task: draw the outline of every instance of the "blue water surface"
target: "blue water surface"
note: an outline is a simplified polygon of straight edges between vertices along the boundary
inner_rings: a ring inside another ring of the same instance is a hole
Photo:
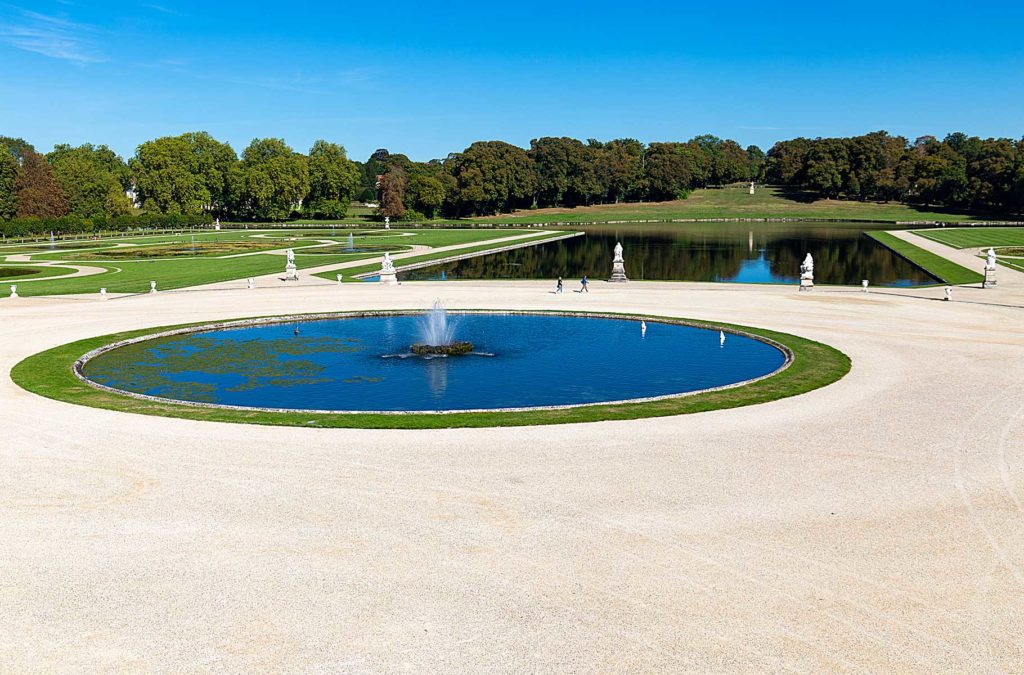
[[[296,324],[277,324],[218,330],[157,340],[134,352],[128,363],[115,350],[87,364],[85,374],[96,382],[138,393],[239,406],[316,410],[393,411],[483,409],[591,403],[675,394],[730,384],[771,373],[783,364],[785,355],[769,344],[729,333],[722,347],[718,331],[649,321],[643,334],[639,321],[590,317],[545,315],[455,314],[456,339],[473,341],[477,353],[454,357],[428,358],[408,356],[409,345],[419,340],[420,316],[361,317],[313,321]],[[204,372],[201,362],[204,350],[231,355],[218,361],[214,372]],[[267,345],[281,345],[270,358],[265,357]],[[246,354],[261,354],[259,363],[245,360]]]

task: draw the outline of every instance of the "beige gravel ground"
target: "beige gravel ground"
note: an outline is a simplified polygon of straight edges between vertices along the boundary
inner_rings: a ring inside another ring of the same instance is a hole
[[[552,283],[472,282],[290,287],[162,293],[115,300],[42,298],[0,300],[0,534],[0,672],[537,672],[822,671],[1010,672],[1024,668],[1024,301],[1024,276],[1001,270],[998,290],[957,289],[954,303],[937,301],[942,289],[869,294],[823,286],[808,295],[789,287],[654,283],[592,284],[592,294],[550,295]],[[8,380],[10,366],[31,353],[78,338],[130,328],[284,312],[425,306],[437,295],[454,307],[560,308],[651,312],[764,326],[824,341],[849,353],[855,367],[843,381],[811,394],[754,407],[672,418],[505,430],[359,431],[252,427],[137,416],[52,402],[24,392]]]

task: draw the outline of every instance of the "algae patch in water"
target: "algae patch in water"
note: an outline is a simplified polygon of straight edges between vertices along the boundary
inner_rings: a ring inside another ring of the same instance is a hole
[[[202,335],[142,342],[122,347],[103,354],[88,362],[83,371],[86,377],[98,383],[137,393],[198,402],[216,403],[217,383],[226,392],[248,391],[268,387],[288,387],[333,382],[332,378],[322,376],[324,366],[300,357],[305,355],[328,352],[355,352],[363,349],[356,338],[310,337],[299,336],[277,339],[223,340]]]

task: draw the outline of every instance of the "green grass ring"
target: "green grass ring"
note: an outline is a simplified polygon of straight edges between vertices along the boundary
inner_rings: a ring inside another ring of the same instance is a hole
[[[728,331],[756,337],[782,346],[790,357],[789,365],[768,377],[737,386],[677,396],[632,402],[593,404],[563,408],[537,408],[514,411],[388,414],[360,412],[336,412],[270,411],[197,405],[141,398],[99,388],[82,380],[76,375],[75,366],[83,356],[112,344],[190,328],[197,330],[227,322],[207,322],[143,329],[87,338],[55,347],[22,360],[11,371],[11,379],[25,390],[55,400],[98,408],[140,414],[219,422],[323,428],[417,429],[471,427],[503,427],[636,419],[687,414],[752,405],[803,394],[836,382],[849,372],[852,363],[846,355],[830,346],[791,334],[733,324],[696,321],[682,318],[644,315],[646,319]],[[641,318],[637,315],[602,312],[589,315],[619,318]],[[368,313],[367,311],[331,314],[341,317]],[[290,318],[324,318],[321,313]],[[529,311],[525,314],[565,313]],[[395,310],[402,314],[417,310]],[[277,317],[261,317],[270,321]],[[504,310],[476,310],[500,312]]]

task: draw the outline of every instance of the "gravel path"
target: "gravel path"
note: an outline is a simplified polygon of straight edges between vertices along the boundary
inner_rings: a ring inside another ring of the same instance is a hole
[[[11,672],[624,672],[737,671],[1012,672],[1024,663],[1024,363],[1024,287],[1002,269],[999,289],[958,289],[954,302],[941,302],[942,288],[864,294],[855,289],[669,283],[591,284],[591,293],[554,295],[548,282],[476,282],[237,289],[214,293],[159,293],[110,302],[28,298],[0,301],[0,394],[4,424],[0,458],[0,670]],[[242,426],[147,417],[73,406],[25,393],[10,382],[7,371],[26,355],[78,338],[145,326],[291,312],[426,306],[438,295],[451,306],[649,312],[769,327],[828,342],[850,355],[855,367],[843,381],[810,394],[757,406],[671,418],[531,428],[418,431],[326,430]]]

